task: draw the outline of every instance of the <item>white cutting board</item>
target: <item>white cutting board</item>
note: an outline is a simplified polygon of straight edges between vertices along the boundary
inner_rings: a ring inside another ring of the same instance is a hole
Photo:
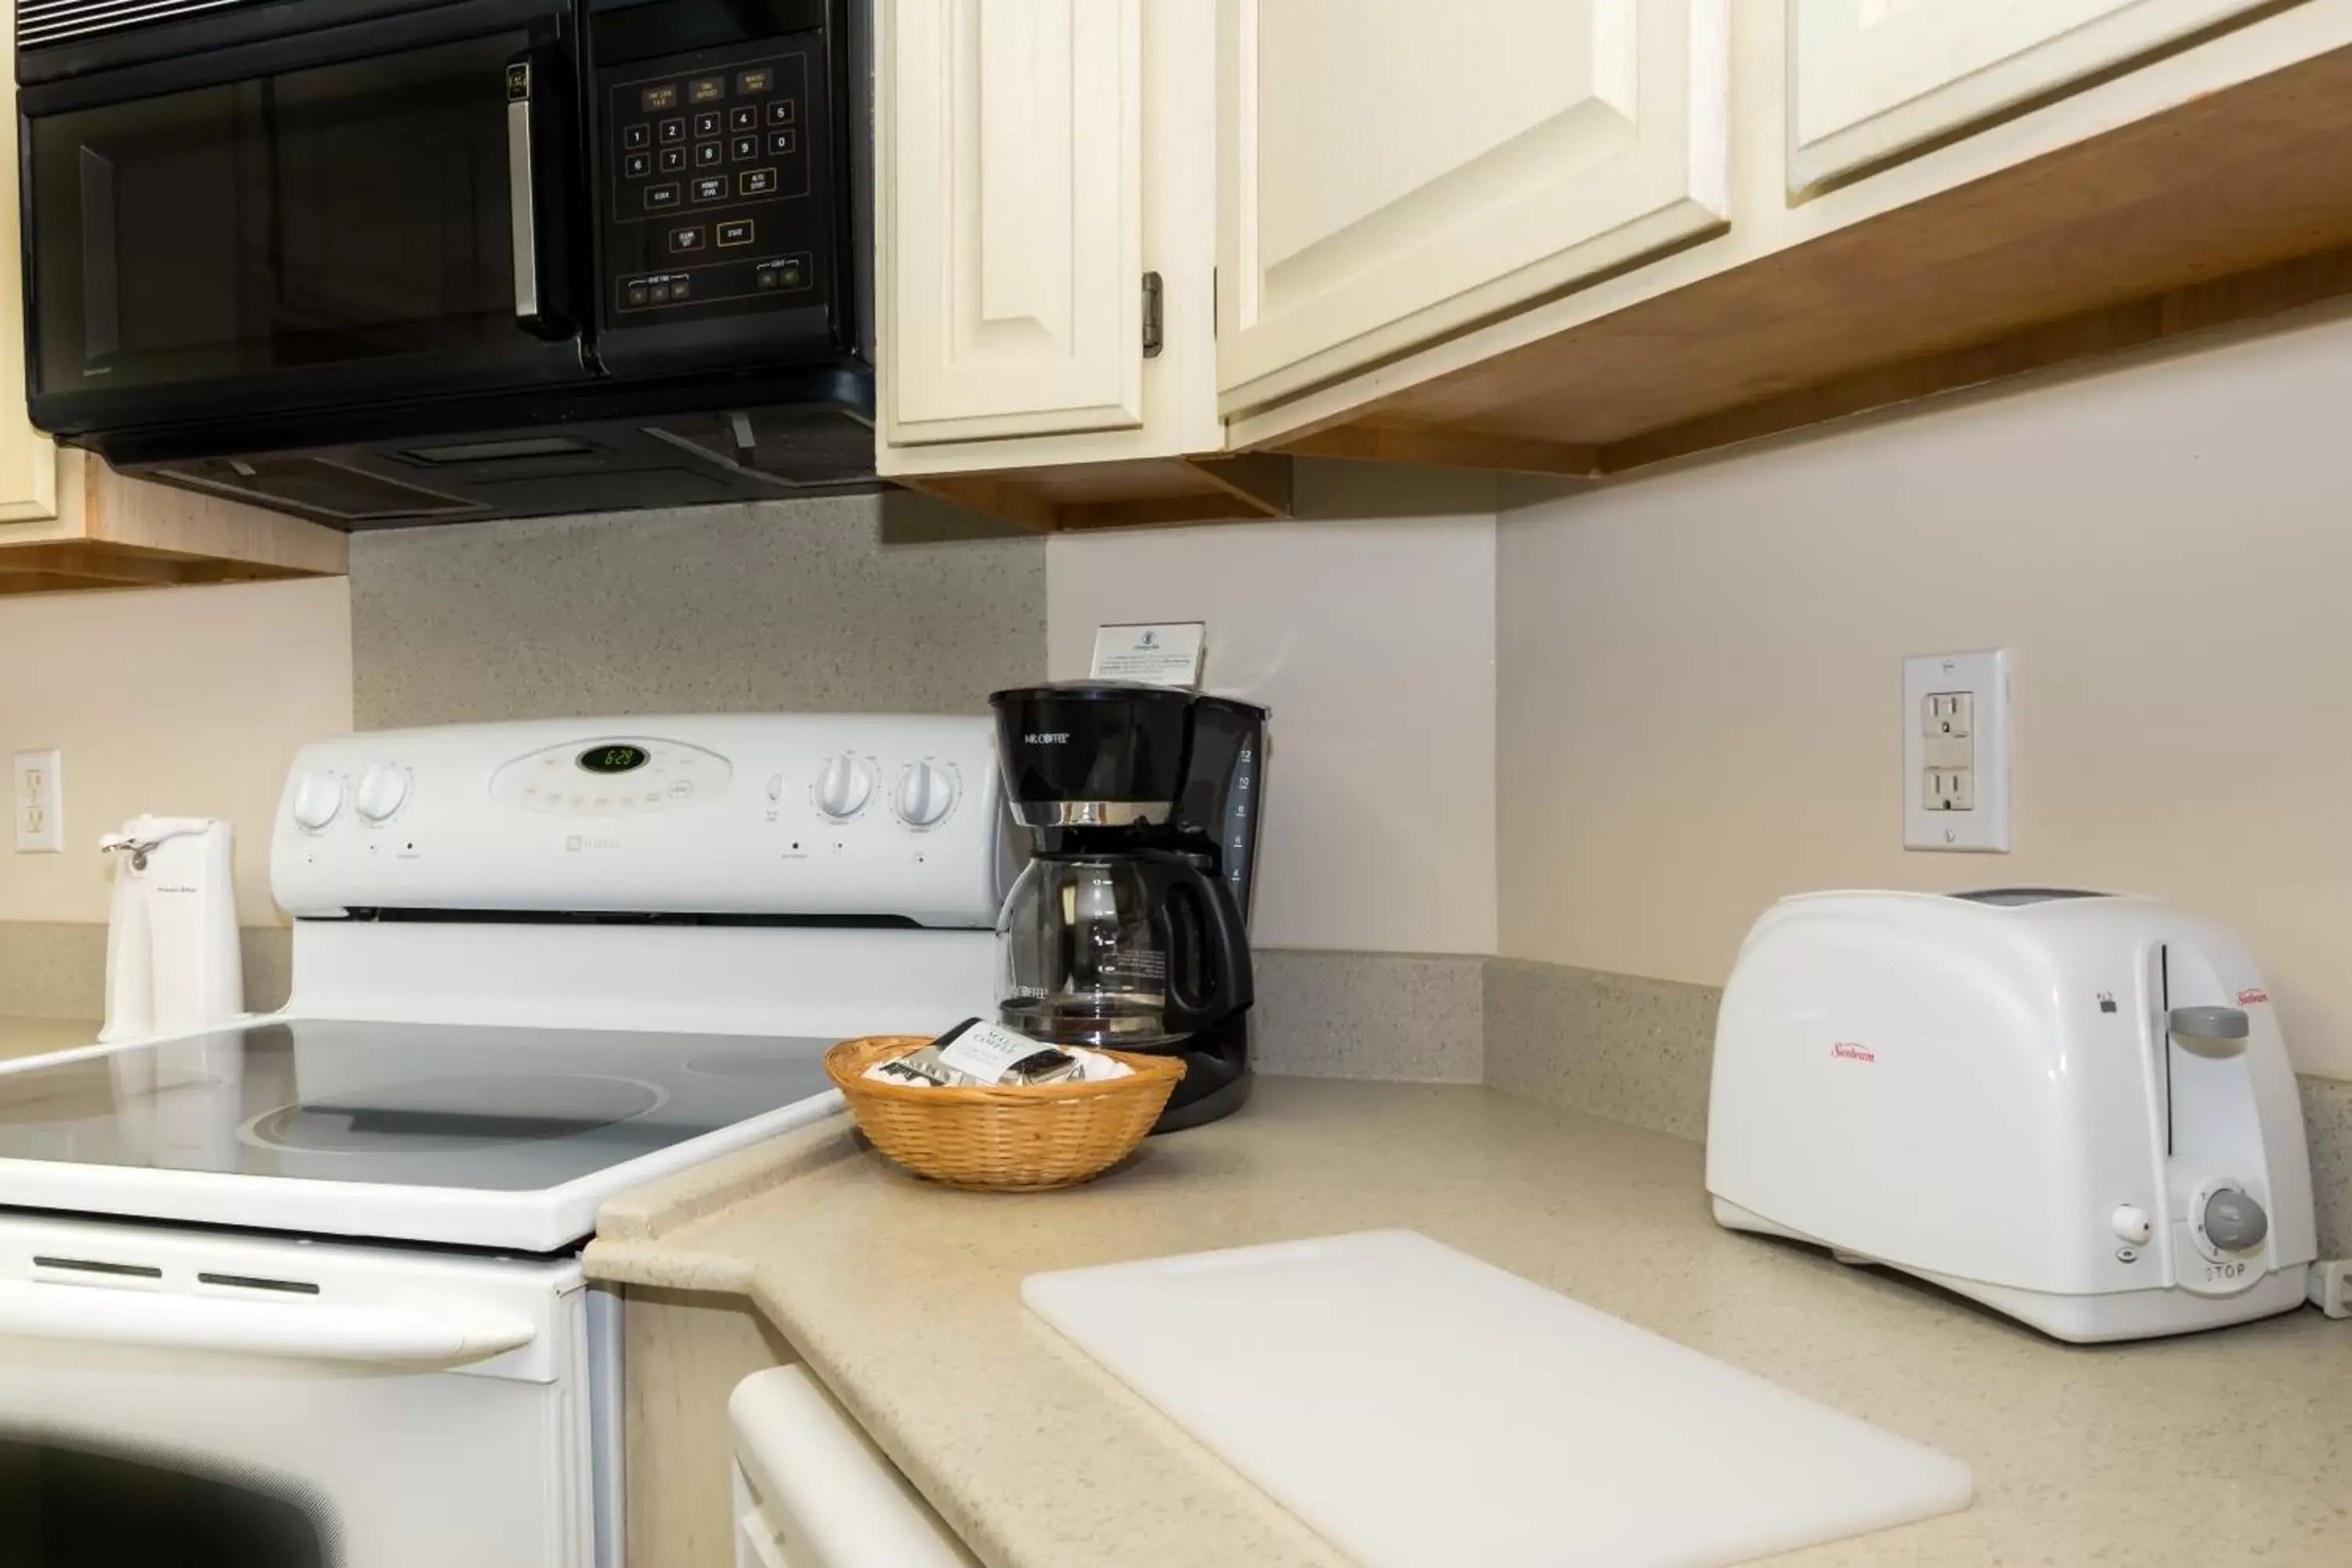
[[[1027,1305],[1130,1387],[1343,1551],[1372,1568],[1553,1568],[1726,1564],[1965,1508],[1973,1485],[1966,1466],[1409,1231],[1389,1230],[1033,1276],[1022,1287]]]

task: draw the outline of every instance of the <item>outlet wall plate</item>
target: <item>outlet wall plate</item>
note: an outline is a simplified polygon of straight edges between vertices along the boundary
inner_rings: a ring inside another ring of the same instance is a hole
[[[2006,649],[1913,657],[1905,661],[1903,687],[1903,816],[1905,847],[1909,850],[2008,853],[2012,847],[2012,811],[2010,667]]]
[[[12,799],[15,825],[15,850],[19,853],[61,853],[63,848],[61,754],[57,749],[18,752],[12,756]]]

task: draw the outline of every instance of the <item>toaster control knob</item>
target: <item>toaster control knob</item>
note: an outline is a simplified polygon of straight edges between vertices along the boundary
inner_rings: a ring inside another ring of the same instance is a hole
[[[345,792],[342,781],[333,773],[313,773],[304,776],[297,785],[290,807],[290,814],[299,826],[311,832],[320,831],[335,820],[343,806]]]
[[[367,768],[357,789],[355,805],[360,816],[371,823],[381,823],[394,816],[404,802],[409,789],[409,777],[403,769],[394,764],[375,763]]]
[[[2231,1251],[2245,1251],[2260,1247],[2268,1233],[2267,1215],[2256,1200],[2242,1191],[2224,1186],[2213,1192],[2206,1200],[2202,1215],[2202,1227],[2207,1237],[2218,1247]]]
[[[2116,1207],[2111,1215],[2111,1225],[2115,1234],[2120,1239],[2134,1246],[2145,1246],[2151,1240],[2154,1229],[2152,1217],[2147,1211],[2135,1205],[2126,1205]]]
[[[876,784],[875,771],[867,761],[852,753],[843,753],[831,758],[817,781],[815,795],[817,806],[827,817],[844,821],[858,814],[870,801]]]
[[[900,784],[896,804],[899,816],[912,826],[926,827],[937,825],[947,816],[955,801],[955,778],[947,769],[928,761],[919,761],[909,765]]]

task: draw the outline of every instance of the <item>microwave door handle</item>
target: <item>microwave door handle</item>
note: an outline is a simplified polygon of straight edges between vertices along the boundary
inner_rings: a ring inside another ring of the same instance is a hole
[[[310,1300],[256,1301],[131,1289],[17,1280],[0,1282],[0,1337],[106,1342],[152,1348],[391,1365],[453,1365],[479,1361],[527,1344],[537,1337],[533,1325],[520,1318],[476,1310],[461,1315],[399,1306],[362,1306]]]
[[[541,269],[541,194],[543,182],[551,186],[554,169],[541,166],[539,128],[553,89],[553,73],[540,71],[536,55],[528,52],[512,58],[506,66],[507,135],[510,228],[516,320],[524,331],[551,339],[569,336],[572,326],[559,307],[560,279]]]

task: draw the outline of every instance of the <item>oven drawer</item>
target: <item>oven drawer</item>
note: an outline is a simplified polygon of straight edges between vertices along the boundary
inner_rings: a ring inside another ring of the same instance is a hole
[[[574,1260],[500,1260],[119,1223],[0,1218],[0,1563],[87,1568],[150,1562],[221,1562],[258,1568],[588,1568],[594,1560],[596,1475],[587,1294]]]
[[[740,1384],[729,1404],[735,1445],[736,1568],[976,1568],[977,1563],[899,1471],[803,1367],[786,1366],[758,1373]]]

